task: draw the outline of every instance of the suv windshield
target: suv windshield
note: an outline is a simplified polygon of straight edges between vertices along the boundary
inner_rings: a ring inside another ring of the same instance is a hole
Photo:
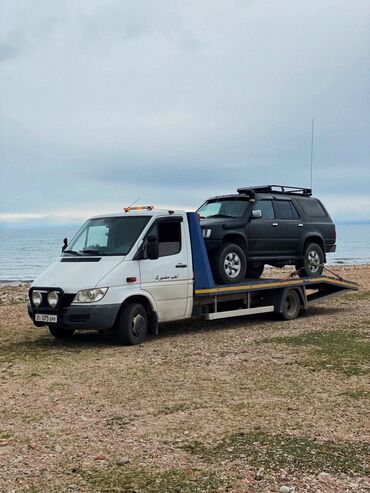
[[[129,252],[142,231],[150,219],[150,216],[133,216],[129,217],[112,217],[100,218],[88,220],[77,234],[72,240],[63,254],[76,255],[104,255],[108,256],[115,255],[125,255]]]
[[[229,217],[234,218],[238,218],[243,217],[250,203],[246,200],[224,199],[222,200],[208,202],[201,206],[197,211],[201,218],[225,218]]]

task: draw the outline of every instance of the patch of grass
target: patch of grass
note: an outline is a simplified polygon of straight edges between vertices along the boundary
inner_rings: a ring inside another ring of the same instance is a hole
[[[158,414],[158,415],[165,414],[171,414],[179,412],[182,412],[194,409],[198,408],[197,407],[194,402],[178,402],[180,403],[175,403],[167,406],[162,409]]]
[[[346,396],[353,399],[357,400],[358,399],[366,399],[370,400],[370,391],[362,390],[359,390],[355,391],[346,391],[340,394],[341,395]]]
[[[368,291],[364,291],[360,290],[362,291],[353,292],[345,294],[342,297],[343,300],[350,301],[358,301],[369,300],[370,298],[370,290]]]
[[[73,343],[66,343],[68,342],[59,343],[47,335],[45,335],[35,340],[25,339],[20,341],[0,344],[0,362],[13,362],[18,360],[27,361],[29,360],[35,363],[47,360],[52,360],[54,363],[56,359],[62,361],[64,360],[72,355],[77,355],[81,359],[81,349],[74,347]]]
[[[0,440],[6,440],[12,437],[11,436],[10,434],[6,432],[0,431]]]
[[[317,331],[313,331],[296,336],[286,337],[278,337],[266,339],[257,342],[257,344],[269,343],[280,344],[284,344],[296,347],[307,347],[311,348],[308,364],[316,369],[321,369],[332,370],[343,373],[348,376],[355,375],[361,375],[370,373],[370,342],[354,331],[335,331],[331,332]]]
[[[85,480],[93,487],[93,491],[97,493],[136,493],[140,492],[151,493],[216,493],[226,482],[225,478],[213,472],[201,473],[191,470],[180,469],[172,468],[165,471],[157,471],[147,468],[131,467],[125,468],[118,468],[96,469],[88,471],[88,475],[82,474]]]
[[[211,463],[227,460],[231,461],[243,458],[250,465],[256,468],[263,467],[267,470],[278,470],[282,468],[289,471],[301,471],[315,473],[322,471],[334,473],[353,473],[365,474],[370,453],[370,448],[367,444],[349,443],[317,442],[309,438],[280,435],[272,435],[263,432],[239,433],[230,435],[214,445],[207,446],[199,442],[194,442],[181,447]]]
[[[113,430],[121,430],[126,429],[128,425],[132,422],[132,418],[130,418],[127,416],[118,415],[116,416],[112,416],[108,418],[107,417],[106,423],[108,427],[109,428]]]

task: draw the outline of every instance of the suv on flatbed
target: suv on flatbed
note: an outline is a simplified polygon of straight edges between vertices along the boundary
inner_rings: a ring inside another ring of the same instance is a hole
[[[295,265],[301,276],[315,277],[321,275],[326,261],[326,253],[336,251],[336,233],[335,226],[323,204],[317,199],[312,197],[311,189],[273,185],[237,188],[238,194],[219,196],[208,199],[197,211],[200,216],[201,225],[214,276],[219,283],[239,283],[245,278],[256,278],[261,277],[265,264],[280,267],[290,264]]]

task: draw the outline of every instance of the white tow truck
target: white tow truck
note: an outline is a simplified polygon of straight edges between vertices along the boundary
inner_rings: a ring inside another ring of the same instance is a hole
[[[88,220],[69,243],[65,242],[61,256],[34,281],[29,292],[28,313],[36,326],[48,326],[52,335],[58,338],[67,338],[72,336],[75,330],[91,329],[101,331],[113,328],[121,343],[132,345],[142,343],[149,332],[158,333],[158,324],[189,318],[193,316],[202,316],[209,320],[260,313],[275,312],[285,320],[295,319],[311,303],[348,290],[358,290],[356,284],[338,277],[299,278],[247,280],[239,284],[215,285],[197,213],[181,211],[159,210],[147,206],[127,208],[120,214],[94,217]]]

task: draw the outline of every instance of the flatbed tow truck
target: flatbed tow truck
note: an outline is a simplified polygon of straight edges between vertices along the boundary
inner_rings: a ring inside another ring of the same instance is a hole
[[[156,210],[150,206],[125,209],[123,213],[112,216],[100,216],[89,219],[59,258],[31,285],[28,312],[36,326],[48,326],[51,333],[58,338],[70,337],[75,330],[88,329],[100,330],[114,329],[121,343],[133,345],[144,342],[148,332],[158,333],[158,324],[198,316],[210,320],[274,312],[286,321],[296,318],[313,303],[352,290],[358,290],[358,285],[335,275],[306,278],[300,278],[296,272],[288,278],[278,278],[247,280],[239,284],[217,285],[214,280],[197,213],[181,211]],[[131,229],[136,230],[130,243],[123,233],[126,249],[114,248],[119,236],[118,231]],[[104,240],[99,232],[93,228],[104,228]],[[94,243],[87,238],[94,237]]]

